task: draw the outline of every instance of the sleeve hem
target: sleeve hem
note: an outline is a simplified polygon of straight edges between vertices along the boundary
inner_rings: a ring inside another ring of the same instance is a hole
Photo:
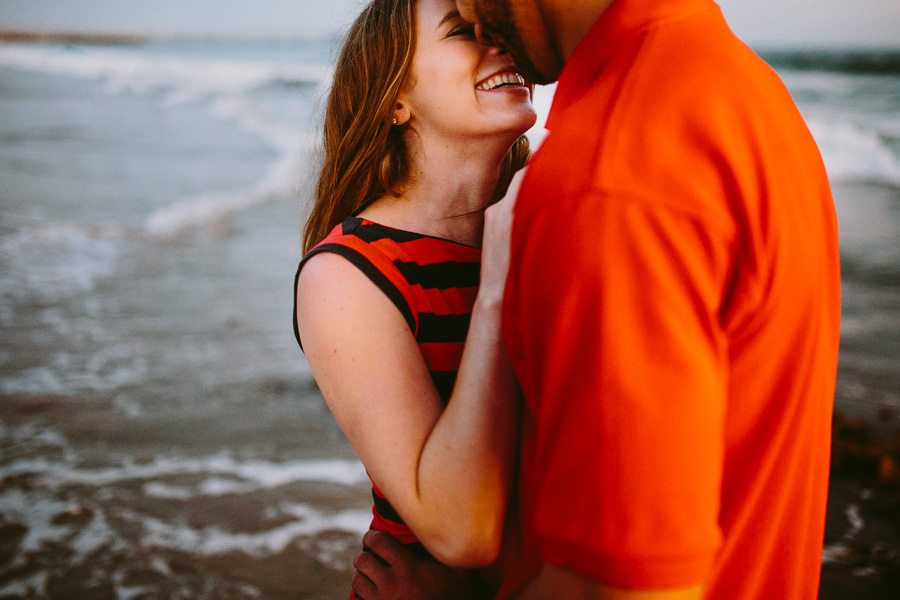
[[[319,253],[328,252],[340,255],[349,261],[367,276],[392,302],[403,316],[414,335],[416,334],[418,325],[416,316],[403,292],[367,257],[357,250],[348,246],[336,243],[323,243],[313,249],[303,257],[298,266],[294,281],[294,303],[293,326],[295,337],[302,351],[302,342],[300,338],[297,316],[296,296],[300,273],[303,267],[310,258]]]
[[[541,551],[544,562],[553,566],[570,570],[612,587],[623,589],[658,589],[686,587],[705,583],[709,577],[714,559],[714,552],[666,556],[655,555],[635,556],[622,556],[605,554],[590,548],[563,541],[541,536]]]

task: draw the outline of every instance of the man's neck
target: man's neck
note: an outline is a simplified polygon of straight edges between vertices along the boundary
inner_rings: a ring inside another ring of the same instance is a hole
[[[614,0],[538,0],[538,7],[552,37],[561,59],[565,62],[569,60],[576,48],[603,12],[612,4]]]

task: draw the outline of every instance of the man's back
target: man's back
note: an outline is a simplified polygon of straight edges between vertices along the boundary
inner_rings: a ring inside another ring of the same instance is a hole
[[[508,345],[534,419],[535,434],[525,440],[524,506],[536,529],[545,562],[569,567],[613,586],[651,588],[707,583],[710,598],[814,598],[820,566],[839,317],[839,280],[836,223],[826,176],[814,143],[779,79],[727,30],[715,5],[705,0],[676,0],[666,3],[619,0],[604,14],[573,55],[562,75],[546,141],[534,160],[518,201],[505,318]]]

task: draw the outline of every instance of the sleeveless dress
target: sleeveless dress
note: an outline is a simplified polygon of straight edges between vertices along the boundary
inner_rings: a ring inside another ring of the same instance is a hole
[[[454,386],[479,282],[481,253],[480,249],[448,240],[387,227],[361,218],[353,217],[336,226],[327,237],[304,256],[299,265],[295,279],[295,293],[301,268],[311,257],[322,252],[330,252],[343,256],[363,272],[394,304],[406,320],[424,358],[437,392],[446,404]],[[374,502],[371,529],[388,532],[417,554],[424,556],[430,555],[373,482],[372,491]],[[295,305],[294,318],[294,332],[300,344]]]

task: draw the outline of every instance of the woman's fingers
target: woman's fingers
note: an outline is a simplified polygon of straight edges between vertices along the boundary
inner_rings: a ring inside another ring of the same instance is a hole
[[[507,193],[501,201],[486,209],[482,259],[481,284],[481,297],[498,299],[502,297],[509,264],[509,253],[510,235],[516,198],[523,177],[526,169],[521,169],[514,177]]]

